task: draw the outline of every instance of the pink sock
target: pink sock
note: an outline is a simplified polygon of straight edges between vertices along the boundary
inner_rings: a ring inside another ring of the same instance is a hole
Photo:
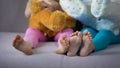
[[[69,28],[66,29],[60,32],[55,36],[54,40],[58,42],[58,45],[60,45],[60,39],[62,36],[63,35],[67,35],[67,39],[69,40],[71,32],[72,33],[73,33],[73,29]]]
[[[47,39],[44,35],[43,33],[38,30],[34,28],[28,28],[26,31],[24,38],[24,40],[31,41],[33,44],[33,48],[36,48],[38,45],[39,41],[46,41]]]

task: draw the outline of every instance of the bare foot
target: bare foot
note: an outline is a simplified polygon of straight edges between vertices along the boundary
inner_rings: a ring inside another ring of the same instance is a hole
[[[85,57],[83,56],[87,56],[94,50],[94,46],[92,42],[92,37],[89,31],[87,30],[85,30],[83,34],[83,45],[80,51],[80,56]]]
[[[65,35],[63,35],[60,40],[60,44],[56,50],[57,55],[58,54],[62,54],[66,53],[69,47],[69,41],[67,40],[67,36]]]
[[[32,49],[32,43],[28,42],[29,41],[24,41],[22,37],[20,35],[16,35],[15,39],[13,41],[13,47],[22,52],[26,54],[26,55],[30,55],[33,54]]]
[[[73,33],[72,34],[70,38],[70,45],[69,49],[67,53],[67,56],[75,56],[80,47],[82,39],[82,33],[77,31]]]

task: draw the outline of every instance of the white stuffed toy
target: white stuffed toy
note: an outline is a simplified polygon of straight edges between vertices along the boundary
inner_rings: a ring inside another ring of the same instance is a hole
[[[88,5],[83,2],[83,0],[60,0],[60,4],[63,10],[65,11],[71,16],[76,19],[80,21],[84,24],[87,25],[80,31],[82,32],[87,29],[91,34],[92,36],[92,42],[94,46],[94,51],[96,51],[104,49],[110,44],[113,43],[120,43],[120,0],[91,0],[91,5]],[[89,54],[88,53],[86,54],[85,55],[85,56]]]
[[[64,11],[66,11],[69,15],[82,22],[86,25],[88,25],[98,30],[103,29],[110,30],[114,32],[116,34],[118,34],[120,30],[119,30],[120,28],[118,28],[120,25],[120,15],[119,10],[120,12],[120,6],[119,1],[117,2],[113,0],[92,0],[91,6],[84,3],[84,1],[80,0],[60,0],[60,3]]]

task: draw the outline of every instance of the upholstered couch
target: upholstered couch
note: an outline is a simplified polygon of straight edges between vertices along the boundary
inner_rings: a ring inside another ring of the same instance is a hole
[[[21,34],[19,35],[24,36],[24,34],[28,24],[28,22],[24,15],[25,3],[26,5],[27,0],[1,0],[0,3],[0,68],[120,68],[120,44],[110,45],[107,49],[97,52],[94,53],[89,56],[85,57],[76,56],[72,57],[69,57],[65,55],[60,55],[55,53],[56,45],[56,43],[54,42],[43,42],[39,43],[39,47],[35,49],[34,50],[34,54],[29,56],[24,54],[12,47],[12,41],[16,34]]]

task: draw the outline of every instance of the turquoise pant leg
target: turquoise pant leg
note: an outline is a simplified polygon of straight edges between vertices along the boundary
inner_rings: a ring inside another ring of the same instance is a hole
[[[96,30],[89,27],[84,27],[81,31],[83,34],[84,30],[88,29],[87,30],[91,33],[93,39],[93,43],[95,47],[95,51],[103,50],[104,49],[112,42],[117,43],[117,42],[120,43],[120,34],[117,36],[114,35],[111,31],[105,30],[96,31]]]
[[[100,30],[96,35],[93,40],[93,43],[95,47],[95,51],[103,50],[104,49],[111,43],[113,38],[115,38],[115,36],[111,31],[105,30]]]
[[[83,34],[84,30],[87,30],[91,33],[92,37],[93,38],[94,38],[97,32],[95,29],[88,27],[84,27],[81,31]]]

